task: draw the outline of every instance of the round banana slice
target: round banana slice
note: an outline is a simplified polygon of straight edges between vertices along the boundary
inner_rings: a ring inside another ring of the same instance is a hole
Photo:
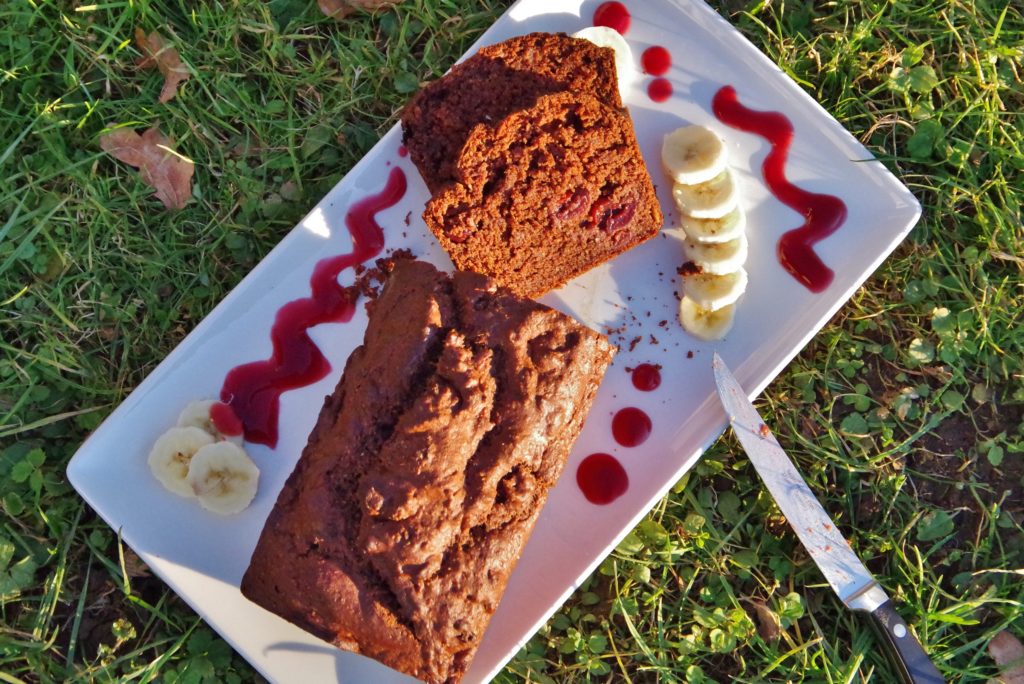
[[[213,436],[215,440],[225,440],[233,442],[241,446],[243,442],[243,435],[226,435],[220,431],[211,416],[211,408],[220,403],[216,400],[196,400],[187,404],[180,414],[177,422],[177,426],[187,426],[198,427]]]
[[[197,427],[189,426],[185,427],[173,427],[159,437],[155,442],[148,457],[148,464],[153,474],[165,488],[174,493],[186,497],[193,497],[194,493],[187,480],[190,464],[196,453],[202,448],[214,443],[214,438],[207,432]]]
[[[727,154],[721,139],[709,129],[697,124],[680,128],[665,136],[661,152],[662,162],[667,172],[677,183],[691,185],[703,183],[711,180],[727,169]]]
[[[717,243],[731,241],[742,235],[746,227],[746,217],[741,207],[737,205],[733,210],[721,218],[709,219],[694,218],[685,215],[681,216],[681,227],[687,238],[704,243]]]
[[[710,180],[694,185],[687,185],[676,183],[673,188],[673,196],[677,206],[682,213],[693,218],[710,219],[722,218],[736,208],[738,203],[738,194],[731,170],[726,169]]]
[[[735,306],[731,304],[715,310],[704,309],[688,297],[683,297],[680,302],[679,313],[680,321],[684,329],[689,333],[705,341],[722,340],[733,326],[735,314]]]
[[[682,295],[691,299],[701,308],[714,311],[734,303],[745,292],[748,282],[748,275],[744,268],[740,268],[733,272],[721,275],[706,273],[699,273],[682,276]]]
[[[210,417],[210,408],[217,402],[214,400],[198,400],[188,403],[179,415],[177,422],[177,426],[184,427],[189,426],[199,428],[213,435],[217,431]]]
[[[194,456],[189,467],[187,479],[189,485],[203,507],[218,514],[231,514],[239,512],[248,506],[254,498],[258,488],[259,470],[246,453],[243,448],[231,442],[221,441],[202,447]]]
[[[746,236],[741,233],[737,238],[726,242],[703,243],[688,238],[684,244],[686,258],[698,266],[703,273],[718,275],[725,275],[736,271],[741,268],[747,259],[748,251],[748,242]]]
[[[634,64],[631,50],[627,42],[617,30],[603,26],[592,26],[581,30],[573,34],[574,38],[585,39],[600,47],[609,48],[613,50],[619,88],[621,96],[625,99],[634,75]]]

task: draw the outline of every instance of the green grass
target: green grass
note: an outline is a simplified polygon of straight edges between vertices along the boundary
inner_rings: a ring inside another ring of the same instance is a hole
[[[501,1],[417,0],[338,24],[320,17],[313,2],[286,0],[191,3],[109,2],[88,6],[62,2],[11,0],[0,5],[0,549],[0,681],[129,680],[234,681],[254,679],[253,671],[154,578],[74,494],[63,477],[67,461],[83,439],[394,122],[395,113],[418,83],[439,75],[505,7]],[[902,177],[924,204],[924,218],[911,237],[768,390],[760,402],[802,469],[952,681],[981,682],[996,674],[984,646],[1003,627],[1024,638],[1024,500],[1020,454],[1024,449],[1024,276],[1024,115],[1024,16],[1018,2],[941,0],[744,3],[723,0],[714,5]],[[894,681],[864,621],[843,611],[728,437],[717,444],[507,667],[499,681]],[[100,153],[96,138],[106,124],[160,125],[197,164],[194,200],[180,213],[165,213],[131,170]],[[131,36],[136,26],[160,30],[179,47],[194,76],[168,105],[156,104],[161,77],[135,69]],[[757,629],[777,620],[777,639]]]

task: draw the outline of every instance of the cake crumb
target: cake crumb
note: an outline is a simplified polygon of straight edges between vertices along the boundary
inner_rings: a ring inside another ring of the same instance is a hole
[[[677,273],[684,276],[700,274],[702,270],[694,261],[687,261],[677,268]]]
[[[356,275],[355,282],[343,290],[351,302],[355,303],[361,295],[366,299],[365,307],[368,314],[371,310],[372,304],[379,295],[381,289],[398,262],[404,260],[414,260],[415,256],[410,249],[406,248],[389,250],[386,256],[376,259],[373,267],[368,267],[363,264],[356,265],[353,269]]]

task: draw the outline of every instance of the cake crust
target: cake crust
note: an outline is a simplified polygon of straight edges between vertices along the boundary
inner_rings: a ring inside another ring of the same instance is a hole
[[[454,66],[448,74],[424,87],[409,102],[402,113],[403,141],[432,194],[457,178],[456,160],[475,125],[496,123],[515,111],[529,107],[542,95],[568,90],[591,93],[605,104],[617,109],[623,107],[618,87],[613,51],[561,33],[538,32],[516,37],[484,48],[463,62]]]
[[[351,354],[337,389],[326,400],[310,439],[267,521],[240,587],[245,597],[339,647],[362,653],[427,682],[457,682],[466,670],[550,489],[561,471],[614,351],[606,339],[562,314],[500,288],[483,275],[459,272],[450,278],[422,261],[399,262],[373,307],[363,344]]]

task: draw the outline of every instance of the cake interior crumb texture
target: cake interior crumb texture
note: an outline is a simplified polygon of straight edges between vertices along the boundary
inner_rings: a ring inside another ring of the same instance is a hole
[[[622,107],[617,81],[613,50],[562,34],[537,32],[520,36],[486,47],[456,66],[445,76],[427,85],[412,98],[402,113],[403,139],[412,159],[432,192],[457,179],[456,160],[471,131],[476,125],[497,123],[513,112],[533,105],[540,96],[565,90],[589,93],[604,103],[617,109]]]
[[[656,235],[664,219],[628,115],[584,93],[563,92],[541,97],[532,107],[513,113],[494,126],[478,126],[472,131],[458,159],[459,180],[436,193],[425,207],[424,220],[458,268],[487,274],[519,294],[537,297]]]
[[[458,682],[466,670],[550,489],[560,474],[614,351],[607,339],[560,313],[509,292],[482,275],[458,272],[450,278],[423,261],[399,262],[372,309],[364,341],[350,356],[337,389],[327,398],[308,443],[266,523],[240,588],[249,599],[337,646],[366,655],[427,682]]]

